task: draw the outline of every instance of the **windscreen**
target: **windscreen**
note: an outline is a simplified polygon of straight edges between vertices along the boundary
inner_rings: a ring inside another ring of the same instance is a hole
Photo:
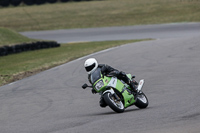
[[[93,85],[97,80],[101,78],[101,68],[97,68],[92,74],[91,72],[90,78]]]

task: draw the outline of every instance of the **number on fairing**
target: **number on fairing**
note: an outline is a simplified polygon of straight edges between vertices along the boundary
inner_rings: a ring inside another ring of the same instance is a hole
[[[117,78],[116,77],[112,77],[108,85],[109,86],[114,87],[112,88],[116,88],[117,80]]]

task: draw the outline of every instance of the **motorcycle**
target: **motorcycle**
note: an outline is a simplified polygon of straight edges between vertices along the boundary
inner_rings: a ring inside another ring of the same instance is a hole
[[[142,92],[142,88],[144,84],[144,79],[140,80],[137,86],[137,89],[138,93],[136,94],[133,93],[130,87],[130,86],[123,81],[118,79],[115,75],[111,74],[109,74],[105,75],[101,73],[101,69],[99,68],[98,68],[90,75],[89,79],[92,86],[88,86],[86,83],[81,87],[84,89],[88,88],[86,87],[92,88],[98,93],[102,96],[101,97],[108,106],[114,111],[118,113],[123,113],[126,108],[131,106],[134,105],[139,108],[142,109],[146,108],[147,107],[149,103],[147,98],[145,94]],[[135,76],[131,76],[131,74],[127,74],[128,78],[132,80],[134,80]]]

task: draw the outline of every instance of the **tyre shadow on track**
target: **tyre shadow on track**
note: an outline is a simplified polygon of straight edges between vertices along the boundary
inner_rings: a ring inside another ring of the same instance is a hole
[[[111,110],[111,111],[103,113],[98,113],[90,114],[86,114],[83,116],[100,116],[109,115],[120,114],[132,112],[139,111],[142,109],[136,109],[138,108],[134,109],[127,109],[122,113],[117,113]]]

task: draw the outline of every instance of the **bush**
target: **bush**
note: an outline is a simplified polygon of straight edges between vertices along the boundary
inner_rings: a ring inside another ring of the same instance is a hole
[[[39,5],[42,4],[46,3],[46,0],[35,0],[35,3]]]
[[[66,2],[71,1],[69,0],[0,0],[0,6],[6,7],[10,5],[11,3],[13,6],[17,6],[21,4],[22,2],[27,5],[32,5],[37,4],[38,5],[46,3],[46,2],[51,3],[56,3],[57,1]],[[90,0],[71,0],[76,2],[83,1],[92,1]]]
[[[0,0],[0,5],[4,7],[5,7],[9,6],[10,2],[10,0]]]
[[[68,2],[70,0],[61,0],[61,2]]]
[[[58,1],[56,0],[47,0],[47,2],[52,3],[54,3]]]
[[[21,0],[11,0],[10,3],[15,6],[17,6],[23,1]]]
[[[35,4],[35,0],[23,0],[23,2],[27,5],[31,5]]]

